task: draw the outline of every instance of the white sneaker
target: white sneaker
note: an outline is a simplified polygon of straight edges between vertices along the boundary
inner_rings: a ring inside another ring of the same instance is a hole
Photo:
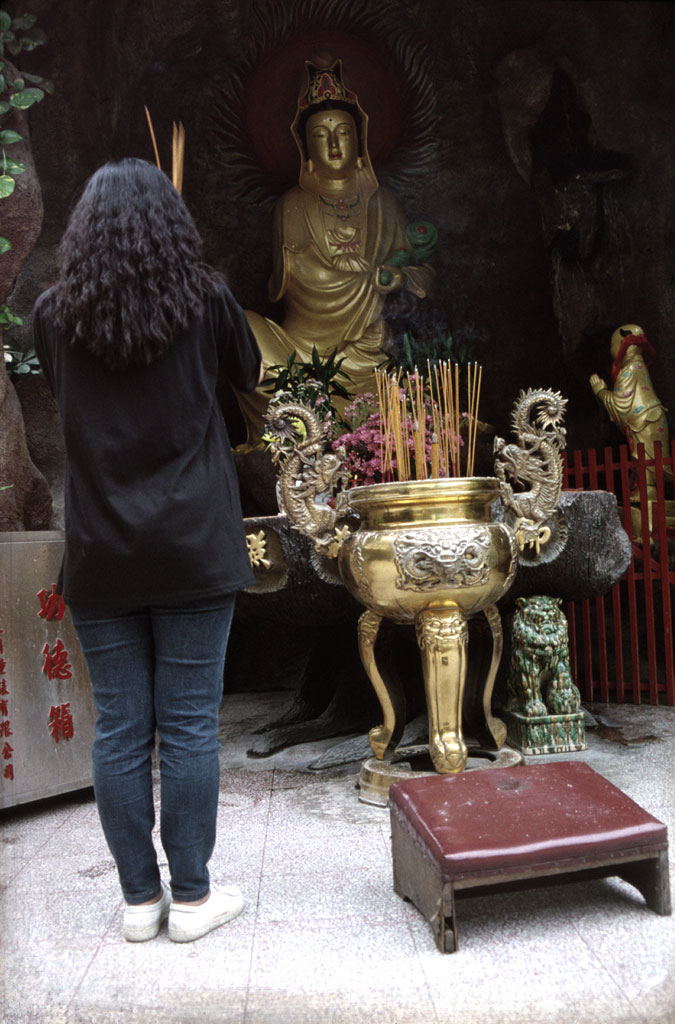
[[[171,903],[171,893],[165,883],[161,882],[162,893],[160,899],[156,903],[138,906],[130,905],[125,906],[123,921],[123,935],[126,940],[132,942],[141,942],[154,938],[158,933],[162,922],[168,917]]]
[[[220,889],[212,889],[208,898],[203,904],[197,905],[171,903],[169,915],[169,939],[175,942],[188,942],[197,939],[239,915],[244,907],[244,899],[237,886],[227,886]]]

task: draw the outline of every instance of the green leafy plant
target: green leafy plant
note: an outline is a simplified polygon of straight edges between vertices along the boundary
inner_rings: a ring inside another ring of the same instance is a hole
[[[319,354],[317,348],[313,346],[310,360],[306,361],[298,360],[296,351],[292,352],[285,364],[277,364],[270,366],[261,386],[266,393],[273,393],[280,391],[293,391],[309,381],[316,381],[328,397],[337,396],[347,399],[351,397],[350,393],[336,378],[342,376],[345,380],[350,381],[348,373],[341,368],[345,360],[337,357],[337,347],[323,358]]]
[[[39,362],[33,347],[26,352],[16,346],[7,338],[3,337],[3,349],[6,368],[10,375],[37,374],[41,372]],[[23,320],[20,316],[13,314],[5,301],[0,307],[0,326],[4,334],[11,331],[13,327],[23,325]]]
[[[383,366],[388,372],[395,372],[400,369],[405,373],[414,374],[418,368],[422,371],[426,372],[427,360],[432,366],[439,362],[451,362],[463,365],[467,360],[467,346],[463,344],[458,344],[449,332],[445,336],[441,335],[429,340],[421,341],[416,340],[412,333],[405,331],[396,347],[396,351],[391,354]]]
[[[5,331],[9,331],[15,326],[20,326],[24,323],[22,317],[12,313],[7,303],[4,301],[0,307],[0,327]]]
[[[4,356],[7,372],[11,375],[39,374],[41,371],[39,361],[34,348],[30,349],[26,352],[18,348],[14,348],[6,342],[3,344]]]
[[[339,378],[347,382],[351,381],[348,373],[341,368],[345,358],[338,358],[337,349],[333,349],[323,359],[314,345],[310,361],[299,360],[294,350],[288,358],[285,364],[277,364],[270,366],[261,386],[264,391],[276,397],[283,396],[284,401],[299,401],[313,408],[321,420],[332,419],[336,425],[340,422],[333,400],[336,396],[348,400],[353,397]]]
[[[18,132],[3,127],[3,123],[13,111],[26,110],[43,99],[45,93],[53,93],[53,83],[39,76],[20,71],[9,83],[6,72],[5,52],[15,58],[23,51],[30,51],[47,41],[43,31],[34,27],[36,18],[29,14],[13,17],[5,11],[0,12],[0,199],[9,198],[15,190],[16,178],[25,171],[25,165],[7,155],[6,148],[23,140]],[[0,254],[11,250],[11,241],[0,235]]]

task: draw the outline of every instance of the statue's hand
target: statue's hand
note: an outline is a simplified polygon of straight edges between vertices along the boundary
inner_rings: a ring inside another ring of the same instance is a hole
[[[593,391],[596,395],[602,390],[606,389],[606,384],[604,380],[596,374],[593,374],[589,379],[590,385]]]
[[[376,288],[379,292],[385,294],[401,290],[405,283],[405,279],[402,271],[398,268],[386,264],[376,269],[375,282]]]

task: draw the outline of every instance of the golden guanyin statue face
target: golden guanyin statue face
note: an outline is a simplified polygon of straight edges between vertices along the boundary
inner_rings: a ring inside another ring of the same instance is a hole
[[[340,180],[350,176],[357,165],[358,155],[358,142],[355,122],[349,113],[341,110],[324,110],[311,115],[307,122],[306,129],[307,151],[315,173],[320,177],[335,180]]]

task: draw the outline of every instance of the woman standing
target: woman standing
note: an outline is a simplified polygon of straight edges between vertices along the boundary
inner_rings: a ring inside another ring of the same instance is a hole
[[[103,165],[89,180],[61,241],[59,281],[37,299],[34,315],[35,346],[44,374],[58,402],[66,447],[65,552],[58,588],[68,605],[87,662],[97,713],[93,754],[95,796],[104,833],[116,863],[126,904],[122,933],[129,942],[151,939],[167,916],[172,941],[194,940],[240,913],[244,903],[238,888],[211,889],[207,864],[214,848],[219,779],[218,710],[222,695],[223,668],[236,591],[252,583],[233,457],[215,391],[220,375],[248,393],[261,378],[261,355],[242,312],[219,275],[201,261],[201,241],[189,212],[167,177],[147,161],[127,159]],[[156,731],[159,736],[161,841],[169,863],[171,890],[161,881],[152,836],[154,813],[151,770]]]

